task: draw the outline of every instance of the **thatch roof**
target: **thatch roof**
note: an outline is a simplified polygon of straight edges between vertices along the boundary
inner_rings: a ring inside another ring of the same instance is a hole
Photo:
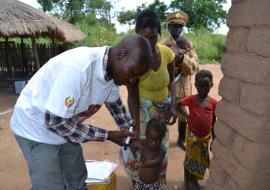
[[[22,2],[15,0],[0,0],[0,36],[5,37],[29,37],[33,36],[38,37],[44,36],[57,39],[61,41],[68,42],[72,42],[79,41],[85,38],[86,36],[84,33],[77,29],[72,25],[64,21],[58,19],[49,15]]]

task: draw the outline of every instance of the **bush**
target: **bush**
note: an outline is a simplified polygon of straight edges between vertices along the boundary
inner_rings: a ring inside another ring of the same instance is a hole
[[[89,14],[85,16],[83,21],[82,19],[80,22],[90,25],[93,25],[97,23],[98,21],[98,20],[94,14]]]
[[[116,32],[114,25],[102,22],[98,19],[96,19],[94,15],[90,15],[76,23],[77,27],[86,34],[89,36],[86,39],[74,45],[75,47],[80,46],[85,46],[92,47],[108,45],[110,46],[115,44],[121,40],[124,35],[135,35],[134,30],[130,30],[124,33],[118,34]],[[206,30],[202,29],[184,34],[195,46],[199,59],[199,64],[212,63],[219,63],[222,57],[226,51],[225,44],[226,36],[218,34],[213,34]],[[160,39],[168,38],[170,34],[167,29],[163,28],[162,36]]]
[[[211,34],[211,33],[204,30],[198,30],[193,33],[190,33],[186,35],[188,39],[192,41],[196,47],[196,51],[198,55],[201,64],[202,63],[215,63],[220,62],[221,59],[226,50],[225,45],[225,36],[217,34]]]
[[[195,45],[195,49],[197,53],[199,58],[199,62],[202,64],[209,63],[219,63],[226,50],[225,44],[226,36],[218,34],[213,34],[205,30],[201,29],[193,32],[190,32],[183,35],[188,39]],[[162,37],[163,38],[167,37],[169,36],[169,32],[165,32]]]

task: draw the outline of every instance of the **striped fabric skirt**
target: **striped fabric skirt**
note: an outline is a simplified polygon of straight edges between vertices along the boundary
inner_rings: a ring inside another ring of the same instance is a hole
[[[204,137],[198,137],[188,130],[187,129],[186,136],[186,153],[185,157],[184,166],[188,171],[190,173],[196,177],[199,180],[203,179],[204,176],[207,168],[209,168],[210,162],[208,146],[209,145],[209,141],[211,138],[211,132],[207,135]]]

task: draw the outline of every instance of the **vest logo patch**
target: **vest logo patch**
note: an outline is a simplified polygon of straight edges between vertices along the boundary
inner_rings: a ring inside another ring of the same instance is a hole
[[[65,106],[66,108],[70,108],[74,103],[75,102],[74,98],[70,97],[67,97],[65,100]]]

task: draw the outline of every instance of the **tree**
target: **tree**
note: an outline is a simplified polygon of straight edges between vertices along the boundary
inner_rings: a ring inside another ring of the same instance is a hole
[[[137,12],[129,10],[127,11],[122,11],[118,13],[118,17],[117,18],[119,22],[119,23],[124,24],[128,24],[130,25],[134,23],[134,20],[136,13]]]
[[[65,6],[64,17],[69,20],[69,22],[74,24],[77,20],[78,21],[82,14],[82,10],[84,6],[84,0],[67,0],[69,1],[64,1],[66,2]]]
[[[98,15],[101,19],[102,20],[106,21],[107,23],[111,23],[111,13],[112,5],[110,1],[104,0],[87,0],[86,5],[86,12],[90,12],[90,13]]]
[[[84,6],[85,0],[38,0],[38,2],[41,6],[43,11],[45,12],[49,12],[51,14],[65,19],[72,23],[74,23],[79,19],[82,14],[82,10]]]
[[[171,10],[181,10],[187,13],[189,17],[189,21],[187,25],[188,28],[192,30],[192,29],[205,28],[209,30],[209,31],[213,31],[219,28],[222,23],[225,23],[225,20],[227,16],[227,12],[223,9],[222,3],[226,3],[226,0],[173,0],[170,5]]]
[[[122,24],[133,24],[136,15],[144,9],[148,8],[154,11],[159,15],[161,22],[165,22],[166,15],[165,14],[166,12],[170,12],[178,10],[181,10],[187,13],[189,17],[189,21],[187,25],[188,29],[192,30],[200,28],[204,28],[212,32],[213,31],[219,28],[222,23],[224,23],[227,16],[227,12],[223,8],[222,4],[226,3],[226,0],[173,0],[168,8],[164,3],[159,0],[155,0],[152,4],[147,5],[143,4],[135,10],[129,11],[121,11],[118,15],[118,21]]]
[[[111,13],[112,5],[110,1],[111,0],[38,0],[38,2],[41,6],[44,12],[48,12],[53,15],[69,21],[69,22],[74,23],[78,21],[80,19],[89,14],[93,14],[97,16],[102,22],[107,24],[111,24]]]
[[[168,7],[164,3],[159,0],[155,0],[154,2],[148,5],[145,4],[145,3],[138,7],[137,8],[136,10],[132,10],[124,11],[119,12],[118,17],[118,21],[122,24],[133,24],[135,20],[136,15],[140,13],[141,11],[145,9],[149,9],[154,11],[159,15],[161,22],[165,21],[165,11],[166,11]]]
[[[166,18],[165,12],[166,12],[168,8],[164,2],[160,2],[160,0],[155,0],[153,3],[148,6],[148,9],[150,9],[154,11],[159,15],[161,23],[162,22],[164,22]]]
[[[37,0],[37,1],[41,6],[43,11],[46,12],[50,12],[53,8],[54,3],[56,3],[60,0]]]

